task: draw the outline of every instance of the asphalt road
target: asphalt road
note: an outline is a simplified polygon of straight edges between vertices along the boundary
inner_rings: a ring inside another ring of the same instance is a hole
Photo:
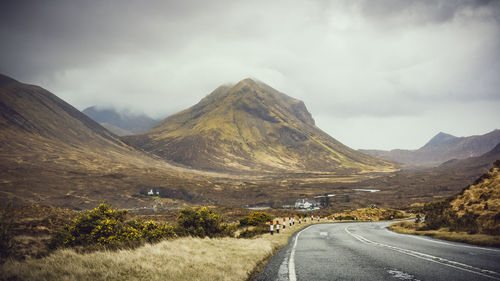
[[[338,223],[313,225],[295,234],[288,245],[284,247],[273,257],[260,275],[257,280],[371,280],[461,280],[467,281],[476,280],[500,280],[500,249],[479,247],[418,236],[397,234],[385,228],[390,222],[372,222],[368,223]]]

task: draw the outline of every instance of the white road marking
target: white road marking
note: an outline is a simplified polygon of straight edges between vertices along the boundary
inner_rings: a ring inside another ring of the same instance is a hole
[[[391,269],[391,270],[386,271],[393,276],[392,277],[402,280],[419,281],[420,281],[419,279],[415,279],[413,275],[395,269]]]
[[[288,281],[288,255],[290,251],[289,249],[282,263],[279,268],[278,273],[278,275],[276,281]]]
[[[328,232],[320,232],[320,234],[319,232],[320,236],[328,236]]]
[[[405,235],[405,237],[409,237],[426,241],[442,244],[454,246],[456,247],[457,246],[467,248],[479,249],[484,250],[500,252],[500,250],[498,249],[488,248],[476,246],[463,245],[457,242],[457,244],[448,243],[443,241],[439,241],[428,237],[421,237],[417,235],[406,234],[402,234],[394,232],[386,228],[386,232],[387,231],[390,233],[397,235]]]
[[[297,281],[296,276],[294,260],[295,252],[299,236],[305,230],[309,228],[307,227],[299,232],[295,237],[294,245],[293,245],[290,256],[288,264],[289,274],[289,281]]]
[[[385,244],[372,241],[360,235],[350,232],[347,225],[344,230],[350,235],[356,239],[366,244],[370,244],[391,249],[392,250],[415,257],[424,260],[436,263],[454,268],[483,276],[497,280],[500,280],[500,278],[493,276],[485,274],[484,273],[500,276],[500,274],[496,272],[490,270],[486,270],[469,265],[458,262],[435,256],[430,255],[423,253],[398,247],[392,246]]]

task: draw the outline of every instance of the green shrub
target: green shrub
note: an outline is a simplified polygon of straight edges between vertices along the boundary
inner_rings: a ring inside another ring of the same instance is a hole
[[[463,215],[459,217],[457,213],[451,208],[450,203],[450,199],[441,201],[428,203],[424,206],[425,218],[425,224],[422,230],[434,230],[438,229],[442,227],[449,227],[451,231],[463,231],[467,232],[471,234],[477,233],[481,230],[477,220],[478,215],[471,213],[467,212]]]
[[[146,222],[141,224],[142,228],[142,234],[141,236],[145,241],[150,242],[155,242],[168,238],[172,238],[176,236],[173,226],[169,226],[165,224],[158,224],[153,221],[148,221]]]
[[[425,225],[421,230],[434,230],[438,229],[442,227],[449,227],[451,222],[456,219],[456,215],[451,211],[449,204],[450,200],[441,200],[443,201],[432,202],[425,204],[423,210],[425,214]]]
[[[222,223],[222,219],[219,215],[205,207],[198,209],[186,208],[181,211],[177,218],[177,223],[174,231],[180,236],[188,236],[205,237],[207,236],[211,238],[215,237],[232,236],[234,228]]]
[[[102,203],[92,210],[83,213],[70,225],[66,225],[54,234],[49,244],[49,248],[83,246],[95,246],[108,248],[131,247],[139,245],[144,242],[155,242],[162,239],[176,237],[173,228],[163,224],[157,224],[152,221],[145,222],[137,220],[126,222],[126,211],[121,211],[116,209],[112,209],[111,205],[107,203]]]
[[[405,218],[405,214],[404,216],[403,212],[395,210],[390,210],[379,219],[381,220],[389,220],[396,219]]]
[[[456,217],[455,219],[450,222],[450,230],[455,231],[464,231],[469,233],[470,234],[474,234],[479,232],[479,226],[477,222],[477,217],[480,216],[469,212],[466,212],[463,216],[459,217]]]
[[[272,220],[273,220],[273,218],[267,214],[263,212],[255,212],[244,218],[241,218],[239,223],[240,227],[249,226],[253,226],[264,225],[268,222]]]

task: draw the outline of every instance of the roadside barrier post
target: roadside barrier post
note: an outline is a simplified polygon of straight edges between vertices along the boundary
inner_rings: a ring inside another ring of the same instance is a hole
[[[283,232],[285,230],[286,226],[285,218],[283,218]]]
[[[295,224],[295,215],[292,219],[292,222],[294,226]]]
[[[274,233],[273,225],[273,221],[271,221],[270,224],[270,234],[273,235]]]
[[[314,222],[314,215],[311,215],[311,222]]]
[[[276,224],[276,234],[279,234],[279,221],[277,221]]]
[[[320,220],[320,216],[318,216],[317,219],[318,223]]]
[[[289,225],[291,228],[292,225],[292,221],[290,216],[289,218]]]
[[[301,224],[301,217],[299,215],[299,224]]]

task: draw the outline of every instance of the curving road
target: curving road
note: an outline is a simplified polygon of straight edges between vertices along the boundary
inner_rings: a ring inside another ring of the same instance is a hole
[[[319,280],[422,280],[500,280],[500,249],[479,247],[418,236],[398,234],[385,229],[392,222],[371,222],[369,223],[338,223],[313,225],[295,234],[288,245],[282,248],[270,261],[257,280]]]

